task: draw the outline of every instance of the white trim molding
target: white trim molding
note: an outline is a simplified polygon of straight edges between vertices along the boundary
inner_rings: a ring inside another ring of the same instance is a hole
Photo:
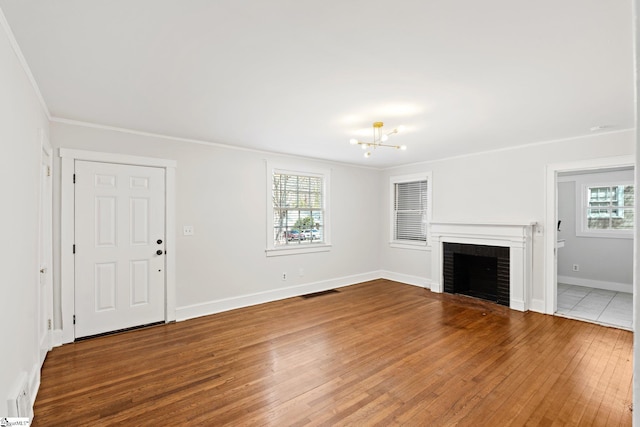
[[[381,278],[379,270],[371,272],[299,285],[243,295],[206,302],[177,308],[177,320],[181,321],[231,310],[298,296],[352,285]]]
[[[543,229],[547,231],[544,237],[544,302],[545,308],[543,313],[554,314],[557,309],[557,258],[556,249],[558,237],[557,232],[557,191],[558,173],[601,169],[623,167],[635,167],[635,157],[631,155],[591,159],[574,162],[560,163],[546,165],[545,198],[545,221]]]
[[[174,160],[118,154],[59,148],[59,154],[61,161],[61,195],[60,258],[62,330],[61,344],[75,341],[75,329],[73,323],[75,307],[75,260],[72,252],[72,248],[75,241],[74,231],[75,218],[74,214],[75,198],[73,179],[76,160],[144,166],[160,167],[165,169],[165,209],[166,220],[165,224],[166,234],[165,238],[167,250],[166,254],[165,277],[165,322],[176,321],[176,254],[175,195],[176,191],[175,180],[175,169],[178,163]]]
[[[557,282],[569,285],[574,285],[592,288],[607,290],[616,292],[633,293],[633,285],[630,283],[623,283],[595,280],[569,276],[565,276],[557,275]]]
[[[525,311],[529,309],[532,279],[532,234],[535,223],[517,224],[494,224],[438,223],[433,222],[431,227],[432,243],[432,275],[434,282],[431,287],[431,291],[440,293],[444,291],[443,263],[444,259],[443,246],[444,242],[506,247],[509,247],[510,291],[510,308],[519,311]]]
[[[265,202],[266,208],[266,244],[265,253],[267,257],[291,255],[319,252],[328,252],[332,249],[331,240],[331,169],[308,166],[301,167],[300,165],[287,162],[281,162],[265,160],[266,172],[266,198]],[[322,198],[322,237],[322,242],[306,244],[294,245],[276,246],[274,240],[274,222],[273,177],[275,173],[290,175],[309,176],[321,178],[323,183]]]
[[[430,229],[431,225],[433,208],[432,186],[432,171],[420,172],[422,173],[399,175],[394,175],[389,178],[389,216],[390,220],[389,227],[389,247],[418,250],[431,250]],[[419,182],[422,181],[427,181],[427,191],[426,210],[424,220],[424,224],[426,228],[426,238],[425,242],[401,240],[397,240],[395,234],[396,225],[395,223],[396,213],[395,208],[396,204],[395,195],[395,186],[398,184],[413,182]]]
[[[419,287],[431,290],[432,283],[429,278],[388,271],[383,270],[380,272],[381,278],[401,283]]]
[[[601,180],[593,180],[577,179],[575,187],[576,197],[575,209],[576,215],[575,233],[577,237],[602,238],[616,238],[633,239],[634,233],[633,228],[629,229],[614,229],[610,228],[604,229],[588,229],[587,213],[589,201],[587,195],[589,189],[595,187],[633,186],[633,180],[619,180],[612,182],[608,182]],[[630,208],[634,213],[636,205],[635,202],[633,206],[609,206],[604,208],[619,209],[623,211]],[[611,216],[614,213],[610,212]]]

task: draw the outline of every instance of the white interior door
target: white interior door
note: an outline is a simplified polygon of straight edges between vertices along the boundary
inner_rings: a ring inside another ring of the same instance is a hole
[[[40,365],[44,362],[45,357],[52,346],[53,308],[53,287],[51,266],[52,262],[52,182],[51,153],[43,148],[42,155],[40,179],[41,183],[40,194],[39,221],[39,272],[38,295],[38,341],[40,352]]]
[[[75,165],[75,332],[76,338],[148,324],[164,320],[165,292],[165,170],[161,168],[83,161],[76,160]]]

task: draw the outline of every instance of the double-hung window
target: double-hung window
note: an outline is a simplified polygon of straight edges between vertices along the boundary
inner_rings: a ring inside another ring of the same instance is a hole
[[[431,219],[431,173],[392,177],[390,190],[391,196],[391,245],[398,247],[427,247],[429,243],[429,226]]]
[[[314,252],[328,249],[329,241],[328,200],[328,192],[329,172],[322,170],[296,171],[268,165],[268,222],[267,255],[278,255],[302,252]]]
[[[581,210],[581,227],[579,235],[598,237],[631,237],[633,232],[635,219],[635,207],[634,186],[630,183],[617,183],[613,184],[595,185],[588,184],[582,185]]]

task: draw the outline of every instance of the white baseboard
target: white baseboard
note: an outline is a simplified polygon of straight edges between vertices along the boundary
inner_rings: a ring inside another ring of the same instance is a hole
[[[30,374],[29,383],[30,402],[31,406],[29,418],[32,419],[34,415],[33,410],[41,382],[41,373],[40,366],[41,365],[37,364],[33,366]]]
[[[531,299],[529,307],[529,310],[532,311],[540,313],[546,314],[545,308],[545,304],[544,300],[535,299]]]
[[[566,284],[571,285],[576,285],[613,291],[620,292],[633,293],[633,288],[632,284],[619,283],[615,282],[610,282],[594,280],[579,278],[568,276],[560,276],[560,274],[557,278],[557,282]]]
[[[54,329],[52,335],[52,347],[58,347],[64,344],[65,344],[64,339],[64,334],[62,329]]]
[[[406,284],[420,287],[428,289],[431,289],[431,280],[427,278],[423,277],[410,275],[383,270],[380,273],[380,278],[394,281]]]
[[[3,413],[2,416],[15,417],[27,417],[32,421],[34,414],[33,409],[40,384],[40,370],[37,363],[32,366],[29,373],[25,371],[19,372],[15,377],[12,385],[9,389],[9,393],[6,397],[6,413]]]
[[[522,300],[518,300],[511,298],[509,308],[513,310],[524,312],[525,310],[526,305],[524,301]]]
[[[245,307],[270,302],[302,295],[346,286],[377,279],[381,277],[379,271],[372,272],[305,284],[262,292],[217,300],[176,308],[176,320],[180,321]]]

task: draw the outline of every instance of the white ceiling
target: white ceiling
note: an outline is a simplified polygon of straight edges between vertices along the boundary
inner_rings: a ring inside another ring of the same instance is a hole
[[[320,2],[297,0],[0,0],[0,4],[53,117],[105,125],[164,135],[378,167],[386,167],[518,145],[591,134],[590,127],[607,125],[606,131],[633,128],[634,91],[632,13],[631,0],[327,0]],[[362,131],[366,140],[373,121],[385,121],[385,129],[404,124],[407,133],[393,137],[395,142],[409,146],[406,152],[381,148],[368,159],[347,141]]]

